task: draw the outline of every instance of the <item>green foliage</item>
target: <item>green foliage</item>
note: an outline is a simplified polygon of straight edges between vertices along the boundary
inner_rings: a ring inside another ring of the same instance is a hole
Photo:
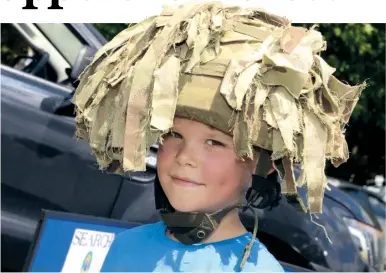
[[[17,57],[20,56],[27,55],[28,51],[28,47],[22,36],[20,34],[11,24],[6,24],[2,23],[1,26],[1,62],[2,64],[11,66],[14,62]]]
[[[339,79],[351,84],[358,84],[365,81],[369,85],[363,92],[355,108],[346,131],[346,135],[350,153],[350,159],[338,168],[329,167],[326,172],[333,176],[352,181],[357,184],[364,184],[367,180],[372,178],[377,174],[383,174],[385,177],[385,24],[320,24],[318,28],[324,36],[327,43],[327,50],[321,55],[329,64],[337,69],[335,75]]]
[[[336,75],[351,84],[356,84],[366,80],[369,86],[362,94],[361,98],[354,111],[352,118],[352,123],[362,122],[365,123],[371,123],[375,126],[385,130],[385,52],[385,24],[340,24],[342,25],[335,24],[331,25],[321,25],[320,29],[328,42],[327,52],[325,54],[326,60],[333,66],[337,68]]]
[[[98,30],[105,38],[105,39],[109,41],[110,40],[117,34],[121,31],[128,27],[128,24],[122,24],[124,23],[118,24],[120,23],[113,23],[109,24],[97,23],[99,24],[94,24],[94,27],[98,29]]]

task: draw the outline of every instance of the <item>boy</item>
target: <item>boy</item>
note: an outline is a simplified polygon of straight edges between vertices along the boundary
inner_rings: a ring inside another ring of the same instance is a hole
[[[281,266],[256,237],[257,217],[253,234],[245,230],[238,215],[238,209],[264,208],[277,205],[280,198],[280,185],[266,178],[272,165],[283,179],[282,190],[286,197],[298,201],[306,209],[297,195],[296,186],[306,185],[308,189],[308,208],[311,213],[320,213],[326,181],[324,173],[325,158],[330,159],[336,167],[348,158],[347,146],[342,131],[350,116],[364,85],[352,87],[341,83],[332,75],[334,71],[318,54],[326,48],[320,32],[292,26],[287,20],[260,10],[244,10],[238,7],[227,7],[217,3],[192,3],[165,9],[160,16],[152,17],[137,25],[122,32],[98,52],[90,66],[85,70],[74,98],[77,114],[77,137],[88,140],[101,168],[118,173],[145,170],[145,157],[148,149],[155,142],[159,142],[157,177],[155,182],[156,206],[160,211],[162,221],[132,229],[117,236],[110,249],[101,271],[283,271]],[[294,180],[293,163],[301,163],[302,174],[298,182]]]

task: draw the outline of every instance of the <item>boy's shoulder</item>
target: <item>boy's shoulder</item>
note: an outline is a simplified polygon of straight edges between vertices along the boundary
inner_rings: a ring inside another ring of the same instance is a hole
[[[149,245],[154,245],[154,239],[161,231],[163,224],[159,222],[155,223],[142,225],[131,228],[117,234],[110,247],[102,267],[101,272],[123,271],[127,271],[128,265],[128,260],[135,264],[139,260],[138,255],[140,255],[149,249]]]
[[[161,222],[158,222],[154,223],[146,224],[142,225],[133,227],[120,233],[116,236],[115,240],[124,240],[134,238],[140,239],[140,237],[144,236],[148,238],[150,234],[154,234],[160,231],[164,226],[165,225]]]

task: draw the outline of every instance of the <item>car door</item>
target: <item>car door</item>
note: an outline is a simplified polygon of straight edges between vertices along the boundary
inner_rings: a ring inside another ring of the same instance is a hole
[[[2,165],[1,181],[2,193],[1,209],[2,241],[2,271],[21,271],[41,213],[41,209],[59,210],[104,217],[111,217],[123,179],[121,176],[104,174],[98,168],[88,145],[84,142],[75,139],[75,122],[73,116],[59,115],[54,111],[58,105],[71,95],[74,90],[68,78],[71,72],[74,53],[69,53],[68,61],[33,24],[1,24],[1,39],[1,123]],[[42,64],[38,72],[35,67]],[[87,29],[79,28],[86,34]],[[94,39],[94,45],[99,41]]]
[[[155,209],[153,186],[155,174],[155,165],[156,147],[149,152],[147,157],[148,169],[144,172],[139,172],[123,175],[123,182],[121,186],[114,205],[109,216],[114,218],[145,223],[153,222],[160,219]],[[36,24],[39,29],[43,31],[45,35],[66,58],[71,66],[76,66],[77,62],[74,57],[75,53],[70,54],[73,49],[79,47],[80,43],[96,50],[106,43],[104,37],[90,24]],[[80,141],[74,153],[79,153],[83,155],[84,159],[89,161],[89,164],[95,164],[95,160],[90,155],[88,145]],[[92,179],[93,183],[89,183],[90,179],[84,179],[82,186],[88,188],[92,188],[99,180]],[[66,111],[62,111],[64,116],[73,116],[73,105],[69,103]],[[66,43],[62,43],[62,38],[58,31],[65,31],[68,38]],[[108,190],[103,187],[110,186],[108,183],[100,182],[99,189]],[[96,195],[90,195],[89,202],[95,202]],[[52,124],[56,123],[62,119],[57,117],[53,119]],[[100,172],[102,182],[106,175]],[[71,38],[68,32],[75,34]],[[77,68],[72,67],[74,72]],[[79,152],[82,150],[87,152]],[[90,176],[87,173],[86,177]]]
[[[12,68],[3,64],[1,68],[2,78],[1,84],[2,90],[2,134],[2,186],[6,186],[51,202],[68,211],[99,216],[109,217],[117,194],[123,178],[116,175],[106,175],[99,171],[88,147],[84,142],[75,139],[75,122],[73,117],[55,115],[51,104],[59,102],[69,95],[74,89]],[[30,43],[37,35],[36,30],[31,28],[23,35],[31,35],[30,39],[22,37],[32,48],[36,45]],[[69,67],[62,66],[63,71]],[[27,24],[23,30],[29,29]],[[44,43],[49,43],[48,38]]]

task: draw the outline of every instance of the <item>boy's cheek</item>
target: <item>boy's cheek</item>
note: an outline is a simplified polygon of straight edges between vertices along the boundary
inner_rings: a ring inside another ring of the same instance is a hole
[[[159,145],[158,153],[157,154],[157,159],[160,160],[158,161],[165,160],[173,155],[174,151],[173,146],[169,145],[165,144]]]
[[[160,144],[159,146],[158,153],[158,157],[169,157],[174,155],[177,153],[178,143],[176,143],[176,141],[171,140],[167,139],[169,140],[164,140],[163,144]]]

